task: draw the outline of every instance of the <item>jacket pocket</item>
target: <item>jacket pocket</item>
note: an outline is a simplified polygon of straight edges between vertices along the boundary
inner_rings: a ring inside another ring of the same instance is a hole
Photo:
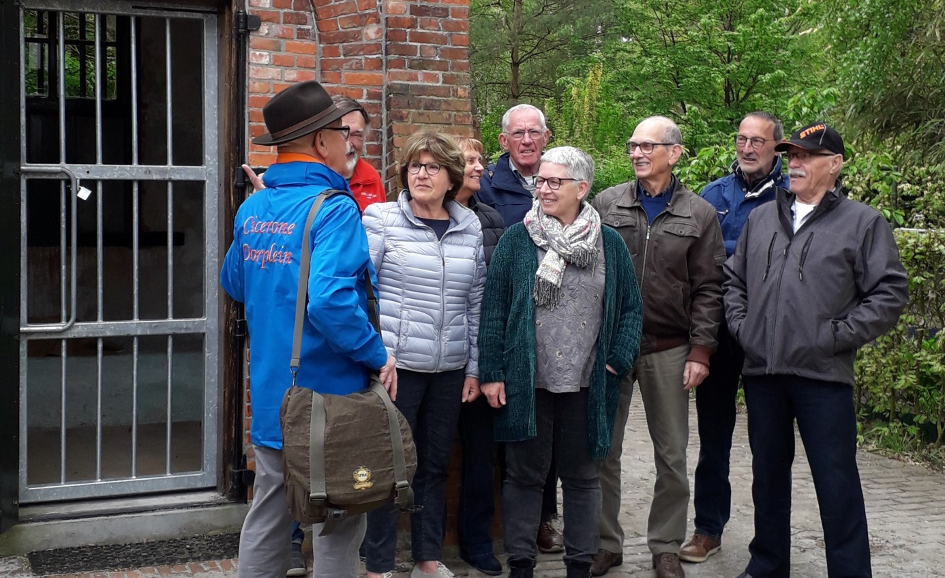
[[[617,231],[628,247],[630,254],[636,256],[641,249],[642,249],[636,239],[638,231],[637,217],[629,212],[614,212],[612,211],[601,217],[602,224],[610,227]]]

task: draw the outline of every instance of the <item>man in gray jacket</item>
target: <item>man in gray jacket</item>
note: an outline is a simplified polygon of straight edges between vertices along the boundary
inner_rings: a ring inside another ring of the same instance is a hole
[[[749,547],[751,559],[741,578],[789,577],[790,571],[791,468],[795,452],[795,418],[807,454],[821,512],[829,577],[868,577],[872,576],[865,508],[856,462],[856,419],[852,395],[855,351],[895,325],[908,299],[908,281],[889,225],[877,211],[843,196],[838,177],[844,163],[844,145],[839,133],[822,122],[801,128],[776,148],[787,153],[791,191],[778,189],[776,201],[752,210],[732,257],[725,264],[724,306],[728,327],[746,353],[743,373],[753,473],[755,535]]]

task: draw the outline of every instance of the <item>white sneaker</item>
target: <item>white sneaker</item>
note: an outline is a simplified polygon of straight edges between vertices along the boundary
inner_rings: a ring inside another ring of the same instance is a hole
[[[416,564],[411,572],[410,578],[454,578],[454,574],[441,562],[437,561],[437,568],[435,572],[431,574],[427,574],[421,570]]]

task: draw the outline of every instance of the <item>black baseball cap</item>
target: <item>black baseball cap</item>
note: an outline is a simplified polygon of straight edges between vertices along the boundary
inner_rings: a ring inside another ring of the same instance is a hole
[[[791,135],[790,139],[783,140],[775,146],[775,150],[781,152],[787,151],[792,146],[811,151],[825,150],[835,154],[845,155],[845,149],[842,138],[836,130],[821,121],[800,128]]]

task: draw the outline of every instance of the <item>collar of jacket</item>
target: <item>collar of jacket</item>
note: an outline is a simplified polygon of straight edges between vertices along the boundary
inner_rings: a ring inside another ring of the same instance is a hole
[[[666,212],[676,216],[685,217],[690,217],[692,214],[690,201],[684,193],[690,192],[686,187],[682,185],[681,181],[674,175],[675,187],[673,188],[672,195],[666,207]],[[627,208],[640,207],[642,210],[642,204],[639,198],[638,191],[639,184],[638,180],[634,179],[625,185],[624,191],[620,194],[616,205],[620,207]]]
[[[793,215],[792,210],[793,204],[796,199],[796,194],[788,190],[778,187],[777,192],[777,197],[779,220],[782,227],[790,240],[795,234],[793,227]],[[813,212],[798,230],[803,230],[811,223],[818,219],[824,214],[832,210],[845,199],[840,180],[838,179],[835,187],[827,192]]]
[[[474,212],[455,201],[448,201],[445,206],[450,218],[451,224],[446,233],[455,230],[461,230],[468,226],[470,221],[479,219]],[[403,189],[398,198],[398,207],[408,220],[414,225],[418,227],[429,227],[414,215],[411,207],[409,204],[410,197],[409,190]]]
[[[779,186],[778,179],[783,176],[782,160],[780,155],[777,155],[772,170],[764,177],[750,185],[739,165],[737,157],[733,162],[730,167],[731,172],[737,180],[740,180],[746,192],[745,198],[757,197],[770,187]]]
[[[276,188],[284,186],[321,186],[349,192],[347,181],[339,174],[325,165],[317,162],[304,162],[295,161],[284,163],[272,164],[263,175],[263,181],[266,188]]]
[[[488,167],[492,187],[500,189],[507,192],[512,192],[525,195],[531,198],[532,194],[527,190],[518,178],[512,171],[510,162],[510,153],[506,152],[499,158],[497,162]]]

